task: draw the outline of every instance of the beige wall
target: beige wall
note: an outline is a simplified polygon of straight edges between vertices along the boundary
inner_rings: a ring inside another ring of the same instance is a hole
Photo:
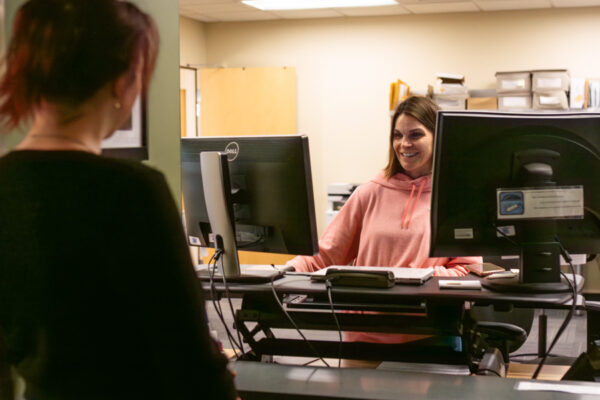
[[[183,17],[180,16],[179,20],[180,38],[180,66],[187,66],[196,67],[207,63],[206,45],[205,41],[204,24],[198,21]]]
[[[469,89],[494,88],[496,71],[542,68],[568,68],[574,76],[599,76],[600,54],[591,40],[600,35],[600,7],[534,11],[424,15],[226,23],[204,23],[204,37],[208,63],[230,67],[249,66],[294,66],[297,71],[298,103],[298,133],[308,134],[310,139],[319,233],[323,233],[326,202],[326,184],[334,182],[365,182],[385,166],[389,118],[388,106],[389,84],[399,77],[416,89],[424,90],[428,83],[434,82],[436,72],[464,73]],[[194,40],[182,32],[182,41]]]

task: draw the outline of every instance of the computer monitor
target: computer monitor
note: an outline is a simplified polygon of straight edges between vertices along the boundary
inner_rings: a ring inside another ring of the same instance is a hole
[[[318,253],[318,246],[308,140],[308,136],[298,135],[273,136],[197,137],[181,138],[182,185],[188,243],[193,246],[214,247],[218,236],[223,240],[231,234],[233,243],[218,243],[220,247],[227,247],[223,256],[224,275],[229,278],[240,275],[236,249],[262,252],[301,255],[312,255]]]
[[[518,278],[486,280],[483,285],[494,290],[547,292],[571,290],[561,278],[559,260],[562,245],[570,253],[600,253],[600,115],[591,113],[524,113],[440,111],[438,115],[434,147],[431,219],[431,256],[475,256],[520,255],[520,273]]]

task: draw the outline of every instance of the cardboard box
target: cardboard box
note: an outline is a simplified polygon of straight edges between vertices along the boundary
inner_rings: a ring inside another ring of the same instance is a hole
[[[496,72],[496,86],[497,93],[526,93],[531,91],[531,75],[530,71],[510,71],[506,72]]]
[[[562,91],[550,91],[548,92],[534,92],[533,97],[533,108],[538,110],[543,109],[549,109],[554,110],[558,109],[562,110],[566,110],[569,108],[567,99],[566,92]]]
[[[457,96],[451,95],[434,95],[433,99],[438,105],[441,109],[446,110],[466,110],[466,105],[467,95],[462,96],[458,95]]]
[[[532,99],[531,94],[498,94],[498,110],[526,110],[531,109],[532,103]]]
[[[570,78],[567,70],[537,70],[532,72],[532,90],[541,92],[556,91],[568,91],[569,89]]]
[[[497,97],[472,97],[467,99],[467,109],[472,110],[494,110],[498,109],[498,104]]]

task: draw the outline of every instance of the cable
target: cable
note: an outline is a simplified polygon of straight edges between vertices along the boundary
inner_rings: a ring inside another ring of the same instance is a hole
[[[341,368],[342,348],[343,340],[342,335],[342,331],[333,305],[332,294],[332,283],[331,279],[327,279],[325,283],[326,283],[327,293],[329,301],[330,308],[337,328],[339,337],[338,352],[338,368]]]
[[[567,316],[561,325],[554,338],[541,360],[532,377],[532,379],[536,379],[548,357],[549,357],[552,349],[566,328],[572,317],[576,309],[577,303],[577,297],[576,278],[574,268],[572,263],[572,259],[567,251],[556,236],[555,240],[558,244],[563,258],[568,262],[573,278],[573,283],[571,283],[567,277],[561,272],[567,282],[572,290],[572,305]],[[506,239],[514,245],[520,247],[518,243],[511,239],[494,224],[495,229]]]
[[[214,271],[217,267],[215,256],[217,256],[218,251],[215,253],[209,262],[209,276],[212,302],[216,312],[222,324],[226,331],[227,336],[230,343],[237,359],[239,358],[238,350],[239,346],[233,337],[227,326],[221,306],[219,301],[216,301],[216,289],[214,285]]]
[[[215,266],[213,260],[215,259],[216,251],[211,257],[207,265],[209,278],[209,285],[211,300],[214,309],[222,324],[225,328],[228,339],[237,358],[238,357],[237,350],[233,344],[234,344],[231,340],[231,336],[228,330],[225,322],[220,304],[216,299],[217,297],[213,279],[214,277],[214,270]]]
[[[479,372],[490,372],[495,375],[499,377],[503,377],[498,372],[491,369],[490,369],[484,368],[486,369],[478,369],[476,375],[480,375]]]
[[[223,267],[222,280],[225,288],[225,292],[229,306],[232,317],[235,324],[235,314],[231,300],[230,294],[229,293],[229,289]],[[243,346],[243,341],[239,329],[236,328],[237,337],[240,350],[242,355],[246,353]],[[222,249],[215,259],[215,264],[220,258],[224,253]]]
[[[235,340],[229,329],[225,320],[223,312],[220,305],[220,302],[216,301],[216,291],[214,279],[214,272],[217,267],[217,261],[220,256],[223,252],[221,249],[217,249],[213,255],[210,259],[208,264],[209,274],[209,280],[211,299],[214,308],[216,313],[225,329],[226,333],[236,357],[236,359],[239,359],[240,355],[239,356],[238,351],[241,347]]]
[[[513,358],[530,357],[536,358],[538,357],[538,353],[522,353],[520,354],[511,354],[510,357],[511,361]],[[566,355],[554,354],[548,354],[548,357],[567,357]]]
[[[501,234],[501,236],[507,240],[512,244],[517,247],[520,248],[520,247],[519,243],[518,243],[512,239],[501,230],[494,224],[492,224],[496,231]]]
[[[264,242],[266,236],[262,235],[256,240],[251,242],[241,244],[237,244],[237,246],[238,250],[248,248]]]
[[[305,336],[298,327],[289,314],[282,303],[279,299],[277,293],[275,289],[274,282],[276,276],[271,277],[271,289],[274,297],[280,308],[287,318],[292,325],[314,353],[327,367],[331,367],[321,356],[316,349],[312,344]]]
[[[567,282],[571,288],[573,293],[572,305],[567,316],[558,330],[554,338],[531,378],[536,380],[540,372],[554,345],[555,345],[570,321],[577,307],[577,284],[575,272],[572,262],[572,259],[559,240],[555,238],[560,247],[560,249],[564,259],[568,262],[573,278],[572,284],[562,271],[560,275],[564,276]]]
[[[311,360],[301,365],[304,366],[308,366],[313,363],[319,360],[319,358],[318,358]]]

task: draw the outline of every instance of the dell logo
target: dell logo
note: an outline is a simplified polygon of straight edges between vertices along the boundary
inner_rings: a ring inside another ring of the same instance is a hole
[[[230,162],[234,161],[237,157],[239,153],[239,147],[238,143],[234,142],[230,142],[226,147],[225,150],[225,154],[227,154],[228,161]]]

